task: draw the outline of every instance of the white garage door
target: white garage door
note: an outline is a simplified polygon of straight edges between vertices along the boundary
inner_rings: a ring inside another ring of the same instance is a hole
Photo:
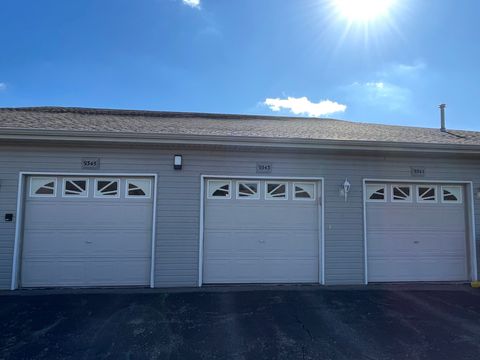
[[[318,197],[320,183],[308,181],[252,180],[236,180],[212,179],[207,181],[205,205],[203,283],[315,283],[319,281],[319,235],[320,213]]]
[[[105,286],[148,285],[150,274],[153,189],[152,179],[148,178],[42,176],[28,178],[25,206],[21,274],[21,286],[28,287],[69,286]]]
[[[459,281],[468,279],[466,221],[466,217],[463,186],[444,184],[391,184],[371,183],[366,185],[368,276],[369,282],[410,281]]]

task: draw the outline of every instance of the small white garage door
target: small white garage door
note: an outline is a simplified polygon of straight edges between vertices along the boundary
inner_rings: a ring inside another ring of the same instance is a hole
[[[28,178],[26,188],[21,273],[21,287],[80,286],[84,287],[103,286],[148,285],[150,276],[153,187],[152,178],[41,176]]]
[[[204,240],[203,283],[315,283],[319,281],[319,234],[320,228],[319,183],[310,181],[255,180],[227,179],[209,179],[206,184]]]
[[[466,216],[463,186],[444,184],[397,184],[371,183],[366,185],[368,276],[369,282],[424,281],[460,281],[468,279]]]

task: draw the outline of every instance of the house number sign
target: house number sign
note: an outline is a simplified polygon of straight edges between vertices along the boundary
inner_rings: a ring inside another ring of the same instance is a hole
[[[425,168],[423,167],[411,167],[411,176],[416,177],[424,177],[425,175]]]
[[[272,164],[268,162],[260,162],[256,164],[256,173],[264,174],[267,173],[271,173],[272,171]]]
[[[100,158],[82,158],[81,161],[81,167],[82,169],[86,169],[95,170],[100,168]]]

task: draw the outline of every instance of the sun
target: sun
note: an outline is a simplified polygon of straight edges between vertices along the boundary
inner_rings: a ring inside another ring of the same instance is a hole
[[[388,16],[391,9],[394,4],[395,0],[332,0],[334,7],[340,16],[347,18],[350,22],[369,22]]]

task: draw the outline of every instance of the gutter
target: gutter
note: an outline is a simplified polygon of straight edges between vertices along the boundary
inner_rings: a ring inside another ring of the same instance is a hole
[[[132,144],[155,145],[203,145],[210,146],[279,148],[348,151],[356,150],[369,151],[383,151],[409,153],[427,152],[432,153],[446,153],[480,155],[480,145],[472,145],[443,144],[433,143],[419,143],[376,141],[304,139],[292,138],[253,137],[235,136],[195,135],[174,134],[164,135],[155,134],[135,133],[90,132],[76,131],[19,129],[1,129],[0,134],[0,140],[22,141],[57,142],[69,142],[107,144]]]

